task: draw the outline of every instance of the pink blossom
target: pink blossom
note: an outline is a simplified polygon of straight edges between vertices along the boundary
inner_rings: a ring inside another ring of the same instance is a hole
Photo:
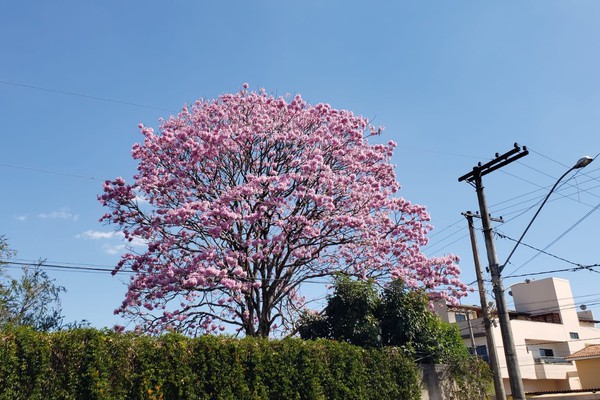
[[[409,288],[425,288],[431,297],[453,301],[466,294],[467,288],[459,279],[458,257],[453,255],[429,258],[421,252],[431,228],[426,208],[399,197],[399,187],[391,160],[396,143],[370,144],[369,140],[383,132],[383,127],[374,127],[364,118],[346,110],[337,110],[326,104],[309,105],[299,96],[274,98],[262,90],[252,93],[245,82],[241,91],[211,100],[200,100],[183,108],[179,114],[165,119],[157,131],[140,124],[141,142],[132,147],[132,157],[139,162],[132,184],[120,178],[105,182],[99,201],[110,210],[100,220],[113,224],[130,240],[144,240],[148,245],[144,252],[128,251],[114,270],[129,269],[133,271],[127,294],[118,312],[142,322],[148,331],[157,332],[167,329],[210,332],[218,330],[213,320],[235,324],[248,335],[267,334],[276,326],[286,329],[305,305],[305,299],[298,294],[303,283],[329,276],[341,270],[363,277],[373,276],[402,279]],[[137,200],[141,197],[148,201],[142,207]],[[159,318],[155,315],[157,310],[165,310]]]

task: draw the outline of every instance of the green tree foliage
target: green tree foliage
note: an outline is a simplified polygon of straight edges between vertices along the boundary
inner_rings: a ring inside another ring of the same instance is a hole
[[[4,327],[9,325],[28,326],[36,330],[44,331],[86,326],[86,321],[65,324],[60,301],[60,294],[66,291],[64,287],[58,285],[41,268],[41,263],[33,266],[23,266],[19,272],[13,275],[8,275],[4,269],[0,270],[0,327]],[[0,266],[5,263],[14,253],[9,247],[5,237],[0,235]]]
[[[0,267],[3,267],[6,259],[10,257],[12,253],[9,249],[8,243],[6,237],[0,234]],[[4,285],[0,283],[0,313],[1,315],[6,307],[6,299],[9,294],[8,288]],[[2,270],[0,270],[0,278],[2,278]]]
[[[413,354],[416,359],[424,363],[435,363],[446,362],[452,358],[468,356],[468,352],[456,327],[443,321],[429,309],[429,300],[426,294],[421,291],[407,290],[402,281],[397,280],[390,283],[383,291],[379,311],[379,316],[382,335],[382,344],[386,346],[396,346],[403,347]]]
[[[183,399],[254,399],[317,400],[334,399],[355,400],[404,399],[420,399],[419,376],[416,364],[402,353],[380,349],[366,349],[339,342],[323,340],[309,342],[297,339],[271,340],[250,337],[239,339],[207,335],[197,338],[188,338],[175,333],[154,337],[85,329],[55,332],[37,332],[25,327],[11,327],[0,332],[0,400],[40,399]]]
[[[380,295],[371,281],[353,280],[346,276],[339,276],[334,283],[334,292],[328,299],[328,303],[322,314],[304,314],[299,330],[301,337],[306,339],[325,338],[348,342],[355,345],[368,347],[391,346],[399,347],[422,363],[435,363],[444,362],[457,357],[466,357],[468,353],[455,326],[443,322],[429,308],[429,301],[427,295],[421,291],[408,290],[400,280],[390,283]]]
[[[484,399],[491,398],[491,393],[493,393],[492,374],[488,364],[479,357],[460,357],[447,364],[448,368],[446,373],[453,378],[445,382],[443,389],[447,395],[449,400],[478,399]]]
[[[305,314],[299,331],[302,338],[326,338],[338,340],[365,347],[376,347],[381,345],[381,332],[377,315],[380,299],[372,281],[352,281],[348,276],[339,275],[334,282],[334,292],[328,299],[328,303],[322,314]]]
[[[484,398],[491,389],[491,373],[487,364],[477,357],[470,357],[456,326],[444,322],[430,310],[428,295],[421,291],[408,290],[401,280],[392,282],[379,294],[372,281],[353,280],[346,276],[339,276],[334,284],[334,292],[328,298],[328,303],[321,314],[304,314],[299,329],[300,336],[305,339],[328,338],[370,348],[379,347],[410,356],[414,361],[424,364],[446,364],[449,379],[445,380],[443,391],[449,399]]]
[[[40,267],[40,264],[32,266],[23,266],[18,277],[14,278],[6,275],[2,276],[0,299],[0,326],[13,325],[20,325],[29,326],[37,330],[43,331],[57,329],[63,327],[63,319],[60,301],[60,293],[65,291],[64,287],[57,286]]]

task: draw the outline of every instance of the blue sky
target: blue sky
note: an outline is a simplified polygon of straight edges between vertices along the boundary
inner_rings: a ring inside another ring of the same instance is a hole
[[[2,117],[0,157],[2,184],[0,232],[7,236],[20,261],[43,259],[61,265],[112,267],[117,261],[123,244],[110,227],[97,222],[104,211],[96,201],[103,179],[133,175],[136,166],[130,156],[131,146],[140,139],[137,123],[156,127],[159,119],[179,110],[183,104],[237,90],[245,82],[274,94],[300,93],[311,103],[323,102],[361,114],[386,127],[382,140],[394,140],[399,144],[394,159],[404,198],[428,206],[435,227],[427,255],[459,254],[465,283],[474,280],[470,245],[461,212],[478,208],[473,188],[456,180],[478,163],[510,150],[515,141],[532,149],[530,156],[485,177],[486,194],[493,214],[509,221],[497,228],[510,237],[518,237],[536,211],[534,205],[550,186],[581,156],[600,154],[600,51],[600,2],[537,1],[516,2],[440,1],[355,2],[349,1],[110,2],[0,2],[0,113]],[[596,161],[562,187],[540,215],[523,242],[542,249],[583,219],[546,251],[578,264],[600,263],[597,229],[600,213],[592,212],[600,201],[600,163]],[[123,322],[111,312],[123,300],[125,279],[105,273],[49,270],[49,274],[69,290],[62,298],[67,320],[87,319],[100,328]],[[583,271],[554,274],[569,279],[578,304],[587,304],[600,318],[599,274]],[[527,263],[536,252],[523,246],[516,252],[504,274],[531,274],[573,266],[544,254]],[[505,260],[512,243],[498,238],[498,259]],[[479,300],[473,296],[464,301],[472,305]],[[527,278],[506,279],[507,285]],[[535,280],[548,275],[530,275]]]

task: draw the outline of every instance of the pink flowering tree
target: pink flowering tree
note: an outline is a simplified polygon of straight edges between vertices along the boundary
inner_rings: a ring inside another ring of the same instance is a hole
[[[116,311],[137,320],[141,329],[152,332],[170,329],[192,334],[222,330],[229,324],[248,335],[267,337],[275,328],[292,328],[305,303],[300,291],[302,284],[341,273],[377,279],[402,279],[409,288],[425,287],[432,299],[456,300],[465,294],[466,286],[460,282],[456,255],[428,259],[419,249],[427,242],[429,216],[423,206],[412,204],[397,195],[399,189],[391,159],[395,143],[370,144],[368,139],[381,133],[364,118],[325,104],[309,105],[298,95],[288,100],[245,89],[235,94],[225,94],[212,101],[200,100],[162,123],[159,133],[140,124],[144,142],[133,145],[132,156],[140,163],[132,184],[121,178],[105,182],[100,201],[110,210],[101,220],[114,224],[131,241],[145,240],[146,251],[125,253],[114,271],[133,271],[125,300]]]

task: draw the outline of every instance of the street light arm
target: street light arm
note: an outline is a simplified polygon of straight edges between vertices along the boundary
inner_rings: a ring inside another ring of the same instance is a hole
[[[513,248],[505,262],[499,267],[499,273],[501,273],[510,260],[517,248],[520,244],[522,240],[542,209],[552,193],[565,176],[575,169],[581,168],[578,163],[567,171],[559,178],[551,189],[546,196],[538,209],[533,217],[520,237]]]

